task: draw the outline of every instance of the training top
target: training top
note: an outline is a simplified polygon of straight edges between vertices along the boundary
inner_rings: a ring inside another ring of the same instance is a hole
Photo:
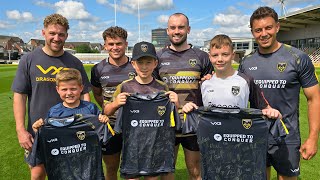
[[[270,54],[261,54],[258,50],[244,58],[239,67],[239,71],[249,75],[255,79],[255,82],[262,90],[271,107],[279,110],[283,116],[283,120],[289,131],[289,135],[287,135],[284,143],[289,144],[301,144],[298,118],[299,120],[299,100],[300,88],[307,88],[313,86],[318,85],[318,81],[316,77],[314,67],[308,55],[301,51],[291,46],[284,44],[282,44],[278,50]]]
[[[123,140],[121,164],[120,167],[120,172],[122,177],[131,176],[140,176],[157,175],[162,173],[175,172],[174,161],[175,137],[175,130],[180,129],[180,120],[174,105],[164,93],[155,93],[153,94],[132,94],[128,97],[125,105],[120,108],[114,130],[118,133],[122,133]]]
[[[155,78],[162,80],[168,85],[170,90],[175,92],[178,94],[180,107],[178,112],[182,113],[181,108],[188,102],[193,102],[199,106],[203,105],[202,104],[201,92],[199,82],[202,77],[207,74],[212,74],[213,67],[210,61],[207,53],[201,50],[192,46],[189,49],[179,52],[172,50],[169,46],[157,52],[157,56],[159,60],[158,65],[153,74]]]
[[[104,104],[108,104],[112,102],[112,95],[113,95],[115,91],[117,86],[124,81],[130,79],[134,78],[136,75],[135,71],[131,64],[131,60],[132,59],[128,58],[128,62],[120,66],[116,66],[110,63],[108,58],[103,60],[94,66],[91,70],[91,84],[95,87],[102,88],[102,93],[104,101]],[[116,117],[117,112],[114,115],[108,116],[110,120],[110,124],[114,124]]]
[[[45,123],[36,134],[34,143],[30,154],[26,156],[27,161],[31,166],[35,166],[39,164],[44,164],[49,179],[80,179],[91,180],[104,179],[103,175],[101,147],[101,143],[106,143],[111,136],[105,124],[100,123],[97,115],[84,115],[78,114],[74,116],[63,118],[49,118],[45,120]]]
[[[262,92],[260,88],[256,85],[251,77],[242,73],[236,71],[233,75],[223,79],[216,77],[215,73],[209,80],[205,80],[201,85],[201,91],[202,95],[203,105],[209,107],[217,107],[232,108],[236,107],[241,108],[248,108],[248,101],[250,101],[250,107],[252,108],[263,109],[267,107],[268,103],[264,97]]]
[[[49,109],[53,106],[62,101],[56,90],[56,81],[55,77],[57,73],[63,69],[68,68],[74,68],[80,70],[83,81],[84,87],[82,94],[90,92],[90,83],[81,61],[74,56],[69,53],[65,51],[62,56],[56,57],[49,56],[43,52],[42,48],[36,48],[34,51],[26,55],[22,56],[17,70],[16,75],[11,88],[13,92],[24,94],[28,95],[28,131],[33,134],[32,125],[35,121],[41,118],[45,119]]]
[[[73,108],[69,108],[64,106],[63,103],[59,103],[51,108],[50,109],[48,113],[47,117],[65,117],[72,116],[76,114],[88,114],[99,115],[100,113],[100,111],[98,107],[94,104],[90,102],[86,101],[80,100],[80,103],[78,107]]]
[[[197,109],[187,114],[187,121],[192,121],[198,125],[197,129],[197,138],[200,150],[201,157],[202,177],[203,180],[218,179],[239,179],[266,180],[266,160],[267,148],[268,128],[266,122],[260,110],[254,109],[229,109],[213,108],[211,109],[200,107]]]

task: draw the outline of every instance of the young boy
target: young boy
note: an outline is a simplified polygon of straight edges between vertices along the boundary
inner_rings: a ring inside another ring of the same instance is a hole
[[[168,86],[163,82],[153,78],[152,73],[156,67],[158,62],[156,55],[155,47],[151,43],[145,42],[140,42],[136,44],[135,43],[134,47],[131,61],[132,65],[136,71],[137,75],[135,78],[125,81],[118,86],[114,94],[114,100],[112,103],[105,105],[104,111],[106,115],[111,115],[123,105],[127,105],[129,99],[136,94],[152,94],[161,92],[165,92],[165,95],[168,95],[171,102],[175,103],[175,106],[178,107],[178,95],[172,91],[168,91]],[[149,180],[157,179],[158,175],[163,174],[160,171],[150,175],[149,171],[148,167],[146,167],[147,170],[141,170],[137,173],[131,173],[125,170],[126,165],[125,164],[127,161],[123,154],[127,154],[126,149],[128,148],[123,147],[121,167],[121,176],[127,179],[134,179],[139,177],[144,176],[144,179]],[[140,126],[132,122],[138,123],[142,121],[146,122],[150,122],[146,115],[153,109],[149,106],[144,103],[149,103],[145,101],[140,104],[144,105],[143,110],[139,110],[137,107],[129,112],[134,113],[144,113],[143,116],[144,120],[132,120],[130,124],[134,127]],[[132,135],[124,135],[124,130],[122,130],[123,136],[123,146],[129,146],[126,140],[134,136]],[[171,137],[172,141],[172,152],[168,152],[167,154],[172,153],[172,158],[174,152],[174,144],[175,132],[174,129]],[[166,111],[165,106],[158,106],[158,113],[162,115],[161,111]],[[143,161],[148,158],[148,154],[143,154],[144,157],[140,157]],[[152,130],[152,133],[160,131],[157,129]],[[119,112],[118,116],[117,121],[119,121],[119,116],[123,113]],[[132,153],[133,155],[136,151],[131,148]],[[173,172],[171,170],[166,172],[165,169],[163,173]],[[174,158],[173,157],[171,166],[173,167]],[[151,120],[157,124],[158,120]],[[161,132],[159,136],[166,136],[166,134],[161,134]],[[152,128],[148,128],[144,130],[150,132],[148,131]],[[135,142],[139,141],[139,136]],[[154,141],[154,139],[150,138],[150,141]],[[145,148],[150,148],[147,144]],[[159,127],[161,129],[167,127]],[[153,149],[154,152],[158,149]],[[162,163],[163,165],[165,160],[163,160]],[[148,134],[149,137],[153,135]],[[171,141],[168,138],[167,141]],[[142,166],[146,166],[143,163]],[[154,124],[151,125],[154,127]]]
[[[96,146],[100,142],[105,142],[108,138],[108,134],[103,123],[110,121],[106,115],[101,115],[98,107],[94,104],[80,99],[83,88],[81,73],[77,70],[70,67],[59,72],[56,76],[56,89],[60,97],[64,101],[50,108],[47,118],[46,124],[43,119],[40,119],[31,126],[36,133],[35,142],[30,153],[25,158],[31,166],[44,164],[49,179],[64,179],[72,177],[76,179],[81,179],[90,176],[94,179],[104,179],[103,174],[101,161],[102,157],[101,152],[101,146]],[[98,115],[99,122],[95,115]],[[38,129],[43,125],[43,129]],[[65,168],[69,169],[67,171],[63,170]],[[86,163],[82,163],[85,159]]]
[[[210,60],[213,65],[215,69],[215,72],[209,80],[206,80],[202,83],[201,88],[202,98],[204,106],[232,108],[233,107],[244,108],[248,108],[248,100],[250,103],[250,107],[253,108],[262,109],[262,113],[269,118],[276,119],[281,116],[279,111],[270,107],[267,101],[264,97],[262,92],[259,87],[255,85],[253,79],[250,77],[233,69],[232,65],[232,61],[234,58],[234,52],[232,42],[228,36],[224,35],[217,35],[210,41],[210,50],[209,54]],[[198,108],[194,103],[190,102],[183,107],[183,111],[186,113]]]

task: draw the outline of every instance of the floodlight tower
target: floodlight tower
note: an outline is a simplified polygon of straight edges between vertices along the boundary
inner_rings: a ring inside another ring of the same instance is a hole
[[[114,17],[115,21],[114,19],[115,23],[115,27],[116,25],[116,17],[117,19],[116,14],[116,8],[117,4],[116,6],[116,0],[114,0]]]
[[[286,18],[287,11],[285,5],[285,0],[278,0],[281,5],[281,16],[285,16],[283,17]]]

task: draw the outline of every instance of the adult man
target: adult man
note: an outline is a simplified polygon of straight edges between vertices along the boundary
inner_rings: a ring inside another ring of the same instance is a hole
[[[63,47],[68,35],[69,24],[66,18],[59,14],[53,14],[48,16],[44,20],[44,29],[42,30],[42,34],[45,39],[45,46],[42,48],[38,48],[26,56],[23,56],[19,64],[16,76],[12,85],[12,90],[14,93],[13,105],[14,115],[16,122],[16,130],[19,142],[21,147],[30,151],[32,146],[34,133],[31,126],[34,122],[40,118],[45,118],[48,111],[52,106],[62,101],[56,91],[55,84],[55,75],[61,70],[70,67],[80,70],[85,87],[82,93],[84,94],[84,100],[90,100],[89,93],[88,95],[90,84],[88,78],[82,64],[79,59],[64,51]],[[44,179],[46,174],[43,165],[39,165],[31,168],[31,179]],[[28,127],[26,131],[24,124],[25,122],[26,103],[28,98]],[[29,153],[26,151],[26,155]]]
[[[181,13],[175,13],[169,17],[167,31],[171,44],[156,53],[159,59],[158,67],[155,70],[154,74],[156,78],[161,79],[169,85],[169,89],[177,93],[179,97],[180,111],[182,114],[181,107],[191,101],[198,105],[202,105],[202,101],[199,83],[199,81],[205,74],[211,74],[213,68],[208,56],[208,54],[198,49],[187,43],[187,36],[190,32],[189,20],[187,16]],[[176,156],[177,158],[178,149],[180,142],[183,147],[185,155],[185,160],[189,175],[191,179],[201,179],[200,172],[200,154],[196,136],[194,134],[182,137],[179,134],[176,140]],[[167,178],[173,178],[173,174],[169,174]]]
[[[127,38],[127,31],[121,27],[115,26],[116,27],[111,27],[105,30],[102,35],[105,43],[105,48],[108,52],[109,56],[108,58],[103,60],[99,63],[94,66],[91,71],[91,81],[93,93],[96,100],[102,108],[111,103],[112,101],[113,94],[116,89],[117,85],[126,80],[135,76],[135,71],[131,64],[130,59],[125,54],[126,49],[128,45]],[[122,145],[122,139],[121,135],[116,135],[111,138],[107,145],[103,149],[103,159],[106,165],[106,180],[117,180],[117,172],[119,168],[120,156]],[[112,116],[109,116],[111,126],[114,126],[116,118],[116,114]]]
[[[239,70],[251,76],[255,79],[255,83],[261,87],[267,100],[272,107],[279,110],[283,116],[283,120],[289,131],[289,135],[282,139],[276,141],[270,138],[269,145],[267,164],[268,179],[270,179],[270,166],[272,165],[277,171],[279,179],[295,180],[300,173],[299,163],[300,165],[300,152],[303,159],[308,160],[312,158],[317,153],[317,146],[320,124],[320,90],[314,68],[309,57],[303,52],[295,48],[277,41],[276,36],[280,28],[277,14],[271,7],[260,7],[254,11],[250,19],[251,31],[258,45],[258,50],[244,59],[241,63]],[[308,101],[309,136],[305,143],[300,147],[301,142],[299,128],[299,95],[301,86]]]

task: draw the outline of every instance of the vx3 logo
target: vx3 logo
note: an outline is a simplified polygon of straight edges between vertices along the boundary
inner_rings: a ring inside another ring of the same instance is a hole
[[[40,65],[36,65],[36,67],[44,74],[48,74],[46,73],[52,72],[51,75],[54,75],[58,73],[63,69],[67,70],[69,68],[63,67],[58,67],[58,68],[54,66],[51,66],[46,69],[45,69],[41,66]]]

